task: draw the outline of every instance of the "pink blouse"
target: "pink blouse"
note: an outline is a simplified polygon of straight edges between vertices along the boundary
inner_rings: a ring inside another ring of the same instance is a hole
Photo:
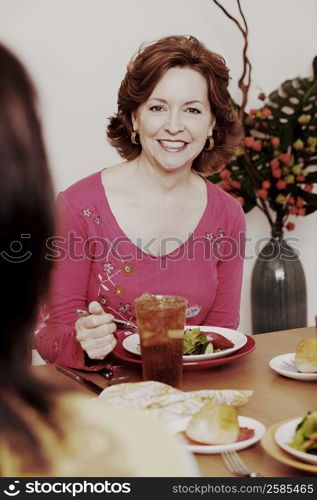
[[[90,301],[97,300],[105,310],[118,318],[135,321],[134,299],[146,292],[157,294],[173,294],[187,297],[186,325],[208,325],[237,328],[239,321],[239,310],[245,239],[245,217],[240,205],[226,193],[210,182],[206,181],[208,197],[207,206],[195,230],[179,248],[164,256],[154,257],[139,248],[123,233],[109,206],[101,178],[101,172],[97,172],[73,185],[58,196],[59,222],[58,236],[48,243],[48,257],[57,261],[53,273],[49,299],[40,329],[35,337],[36,348],[45,360],[74,368],[92,370],[100,369],[107,364],[107,359],[100,361],[88,360],[76,338],[74,324],[77,319],[76,309],[86,309]]]

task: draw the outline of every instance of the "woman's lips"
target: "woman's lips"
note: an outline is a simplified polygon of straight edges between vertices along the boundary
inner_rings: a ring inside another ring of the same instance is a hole
[[[176,141],[166,140],[158,140],[159,143],[165,151],[172,152],[179,152],[184,150],[187,145],[188,144],[184,141],[179,141],[181,140]]]

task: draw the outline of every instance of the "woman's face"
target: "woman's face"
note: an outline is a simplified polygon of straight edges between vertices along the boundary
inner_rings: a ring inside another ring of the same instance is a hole
[[[200,73],[187,67],[176,67],[168,70],[157,84],[147,101],[140,105],[132,117],[134,130],[139,134],[142,149],[141,156],[155,166],[169,170],[176,170],[182,168],[191,167],[193,161],[204,148],[207,137],[212,136],[213,121],[208,98],[208,92],[206,80]]]

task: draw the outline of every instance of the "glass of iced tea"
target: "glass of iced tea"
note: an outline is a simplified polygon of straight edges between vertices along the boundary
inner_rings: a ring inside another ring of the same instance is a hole
[[[183,368],[182,360],[183,352],[183,344],[186,308],[188,303],[186,299],[182,297],[170,295],[154,295],[146,293],[135,300],[135,304],[138,332],[140,336],[140,340],[143,372],[143,379],[159,381],[176,387],[181,384]]]

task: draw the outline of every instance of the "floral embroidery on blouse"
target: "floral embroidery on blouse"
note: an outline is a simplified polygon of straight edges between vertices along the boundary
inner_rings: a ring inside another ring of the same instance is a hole
[[[222,242],[223,241],[219,241],[219,239],[224,238],[225,234],[224,230],[222,228],[218,228],[217,233],[217,241],[215,241],[215,246],[218,251],[220,247],[220,246]]]
[[[126,262],[122,262],[121,268],[116,270],[114,265],[110,261],[102,263],[102,267],[103,271],[106,275],[106,277],[102,276],[99,272],[98,277],[101,282],[99,286],[98,295],[100,294],[100,288],[108,292],[110,287],[114,288],[113,294],[117,296],[120,296],[124,294],[125,290],[124,288],[116,285],[116,281],[114,278],[117,274],[121,272],[123,276],[128,277],[133,276],[135,269],[133,264]]]
[[[205,235],[207,239],[207,240],[211,242],[215,237],[214,237],[213,233],[209,232],[206,232]]]
[[[100,304],[106,307],[109,305],[109,300],[107,296],[102,294],[101,294],[98,296],[98,300]]]
[[[111,262],[107,262],[102,264],[103,269],[106,274],[111,274],[111,272],[115,269]]]
[[[186,310],[186,318],[190,318],[194,317],[198,315],[202,309],[203,308],[199,305],[190,305]]]
[[[84,208],[86,209],[82,209],[81,211],[84,216],[84,217],[88,217],[90,218],[93,212],[88,208]]]
[[[207,232],[205,233],[205,237],[206,237],[208,241],[212,241],[216,238],[223,238],[225,236],[225,232],[223,228],[218,228],[217,231],[216,236],[215,234],[211,232]]]
[[[83,209],[82,208],[81,212],[85,218],[86,217],[91,218],[94,213],[93,221],[94,224],[100,225],[101,223],[101,218],[99,215],[95,214],[94,211],[87,207]]]
[[[129,303],[120,303],[120,307],[118,309],[121,313],[126,315],[130,313],[131,311],[131,304]]]
[[[123,262],[123,264],[121,268],[121,270],[124,276],[131,276],[134,272],[134,268],[133,264],[125,262]]]
[[[98,278],[100,281],[101,282],[99,288],[97,295],[99,296],[100,294],[100,288],[101,288],[106,291],[107,291],[108,293],[109,289],[106,285],[107,280],[103,278],[101,274],[98,274]]]
[[[98,225],[101,224],[101,220],[100,216],[95,216],[93,220],[94,223]]]
[[[125,294],[125,288],[124,288],[120,286],[116,286],[113,293],[117,296],[120,297]]]
[[[119,266],[111,261],[111,256],[109,251],[105,261],[101,263],[101,271],[98,275],[99,283],[97,294],[99,301],[108,312],[112,312],[115,316],[123,319],[134,320],[132,304],[128,303],[120,302],[120,305],[116,307],[111,302],[111,294],[118,298],[123,297],[126,291],[124,287],[119,285],[116,276],[120,276],[124,278],[133,276],[135,273],[135,265],[120,258],[121,262]],[[105,291],[107,295],[104,294]]]
[[[211,242],[213,242],[215,239],[214,244],[217,250],[218,250],[222,242],[218,240],[224,238],[225,234],[225,232],[223,228],[218,228],[216,234],[215,234],[211,232],[206,232],[205,235],[206,239]]]

